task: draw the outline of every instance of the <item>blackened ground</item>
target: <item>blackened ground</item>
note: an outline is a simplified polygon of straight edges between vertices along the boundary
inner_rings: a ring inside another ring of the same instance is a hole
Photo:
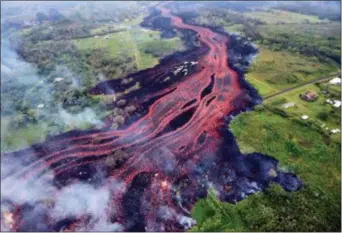
[[[127,231],[140,232],[145,231],[145,227],[144,218],[140,210],[141,206],[141,198],[143,194],[145,189],[150,185],[152,174],[148,173],[143,173],[136,176],[133,180],[124,197],[123,203],[125,215],[126,219],[125,219],[127,226]]]

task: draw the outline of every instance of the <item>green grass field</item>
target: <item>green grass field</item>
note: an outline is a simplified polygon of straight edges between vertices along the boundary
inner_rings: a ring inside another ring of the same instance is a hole
[[[242,24],[234,24],[230,26],[225,26],[224,28],[226,32],[231,33],[237,33],[243,36],[244,35],[243,28],[244,30],[244,25]]]
[[[248,12],[244,13],[245,16],[257,19],[262,21],[268,24],[285,23],[301,23],[305,22],[312,23],[316,23],[321,21],[318,17],[314,16],[305,15],[292,12],[277,10],[270,10],[268,11],[264,11]]]
[[[310,120],[316,121],[319,126],[325,125],[321,128],[328,132],[332,129],[341,128],[340,116],[340,108],[335,108],[331,105],[324,102],[328,99],[337,99],[328,97],[321,93],[321,89],[313,83],[308,85],[304,86],[282,94],[273,98],[266,100],[264,104],[273,106],[281,109],[290,115],[298,119],[303,115],[308,115]],[[299,95],[304,93],[308,91],[313,91],[319,94],[319,96],[317,100],[313,102],[309,102],[301,99]],[[284,102],[287,103],[291,102],[296,104],[295,106],[285,109],[282,106]],[[321,120],[318,113],[327,113],[327,119]],[[326,128],[330,128],[327,130]]]
[[[34,143],[40,142],[44,140],[48,132],[48,126],[44,122],[39,124],[31,124],[17,130],[8,130],[9,119],[5,117],[1,117],[1,152],[11,151],[24,148]]]
[[[330,22],[332,23],[316,24],[302,24],[304,23],[296,24],[270,25],[259,25],[257,29],[263,39],[262,43],[268,44],[268,46],[276,48],[281,47],[289,51],[299,51],[308,46],[310,48],[316,48],[312,51],[318,51],[326,56],[335,57],[335,61],[340,56],[341,50],[341,39],[340,35],[341,29],[341,24],[336,22]],[[315,56],[313,52],[307,55]],[[271,45],[275,42],[279,44]]]
[[[322,63],[316,59],[305,56],[299,54],[286,51],[272,51],[264,46],[260,46],[260,51],[253,64],[246,75],[247,80],[251,83],[258,89],[261,96],[267,96],[287,88],[296,86],[300,84],[320,77],[327,76],[332,73],[336,72],[340,69],[336,65],[332,64]]]
[[[146,53],[145,49],[151,46],[155,46],[162,51],[165,55],[176,51],[183,50],[184,46],[179,38],[164,39],[160,38],[160,32],[144,29],[139,27],[135,27],[126,31],[115,33],[104,36],[94,37],[74,40],[76,46],[81,50],[89,50],[97,48],[108,48],[109,54],[114,58],[122,55],[123,54],[127,55],[133,58],[137,65],[138,70],[147,68],[152,67],[158,63],[158,57],[154,57],[152,54]]]
[[[340,143],[332,141],[309,127],[272,113],[264,109],[246,113],[234,118],[230,127],[237,139],[241,151],[245,153],[254,152],[261,152],[272,156],[278,159],[283,170],[295,172],[305,184],[300,191],[293,193],[284,192],[278,185],[272,185],[267,191],[255,194],[235,205],[218,202],[215,196],[211,195],[207,198],[197,202],[191,215],[197,220],[197,225],[191,231],[324,231],[340,231],[341,201]]]
[[[285,33],[294,36],[294,35],[299,36],[306,37],[310,36],[316,39],[327,39],[327,37],[333,37],[340,40],[340,32],[341,24],[338,22],[328,22],[330,23],[318,24],[308,24],[302,23],[287,25],[288,24],[272,25],[259,25],[258,28],[261,34],[264,36],[274,37],[280,34],[284,34]]]

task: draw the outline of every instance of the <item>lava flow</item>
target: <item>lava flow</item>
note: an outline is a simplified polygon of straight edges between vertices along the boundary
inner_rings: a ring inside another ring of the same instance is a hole
[[[2,206],[6,206],[5,224],[9,222],[8,229],[22,231],[98,230],[111,231],[184,231],[196,223],[189,214],[196,200],[205,197],[210,188],[215,190],[220,200],[235,203],[255,192],[264,189],[272,182],[278,182],[286,191],[295,191],[301,187],[301,183],[295,175],[279,171],[277,167],[278,161],[266,155],[255,153],[247,155],[241,154],[231,133],[226,129],[229,119],[240,112],[251,108],[255,103],[256,93],[243,79],[243,73],[233,66],[236,60],[229,57],[235,55],[240,47],[252,46],[238,42],[236,38],[204,27],[186,24],[179,18],[170,13],[163,3],[157,7],[156,18],[168,19],[171,27],[196,33],[201,45],[177,60],[172,57],[165,59],[155,67],[129,76],[142,83],[142,88],[125,98],[145,107],[146,112],[142,112],[140,118],[117,130],[110,129],[82,131],[72,131],[49,139],[45,142],[20,151],[3,154],[3,164],[14,158],[21,160],[21,169],[2,176],[2,182],[8,185],[1,190],[13,188],[14,192],[19,185],[27,188],[28,193],[36,182],[43,187],[45,195],[39,192],[31,194],[38,195],[34,200],[26,198],[24,193],[18,193],[16,198],[2,195]],[[181,78],[172,77],[171,83],[165,84],[160,81],[169,75],[171,67],[190,57],[198,61],[196,72]],[[119,87],[115,80],[99,84],[88,92],[93,94],[102,93],[107,94]],[[81,203],[82,197],[91,198],[102,192],[101,198],[91,200],[103,209],[94,211],[95,207],[85,201]],[[72,194],[75,205],[80,202],[73,210],[66,210],[69,203],[62,202]],[[15,179],[18,183],[7,184]]]

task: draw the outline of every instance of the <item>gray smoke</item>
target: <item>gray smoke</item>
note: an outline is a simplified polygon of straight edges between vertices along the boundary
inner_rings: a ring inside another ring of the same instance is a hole
[[[177,213],[174,209],[169,207],[170,206],[161,206],[158,211],[158,217],[159,215],[161,219],[166,220],[175,220],[179,222],[183,227],[186,230],[190,229],[192,226],[196,224],[196,220],[190,217]]]
[[[97,127],[101,127],[103,126],[103,122],[99,119],[97,114],[90,108],[86,108],[81,112],[75,114],[71,114],[67,112],[67,111],[60,107],[59,110],[58,114],[63,123],[68,126],[72,128],[79,128],[83,126],[81,125],[88,124],[94,125]]]
[[[25,230],[32,231],[45,231],[49,229],[44,220],[45,216],[51,217],[56,221],[74,217],[75,218],[86,215],[92,216],[89,224],[83,226],[79,226],[79,231],[122,231],[125,227],[117,223],[113,223],[109,221],[107,211],[115,212],[115,206],[108,209],[112,195],[126,192],[126,185],[121,181],[115,180],[104,182],[106,185],[95,187],[87,183],[77,182],[64,187],[59,190],[52,184],[54,176],[52,172],[48,171],[41,177],[28,182],[26,180],[14,176],[14,171],[19,171],[24,168],[24,163],[18,159],[6,157],[6,160],[2,161],[1,166],[1,219],[5,214],[13,211],[13,204],[18,205],[28,204],[33,208],[28,211],[24,211],[23,217],[25,221]],[[2,220],[1,230],[10,230],[8,226]],[[101,172],[97,176],[105,178]]]
[[[23,109],[27,108],[38,117],[38,122],[29,124],[35,127],[44,129],[48,134],[55,134],[78,128],[93,127],[99,128],[103,126],[102,118],[98,113],[98,106],[92,105],[76,113],[72,113],[61,107],[61,103],[57,103],[54,94],[59,90],[80,89],[79,81],[81,77],[75,76],[66,66],[62,65],[56,66],[55,70],[47,77],[38,74],[37,68],[32,64],[26,62],[19,57],[6,35],[2,35],[1,52],[1,119],[13,120],[22,115],[27,116]],[[3,150],[8,150],[6,146],[8,141],[17,130],[12,123],[3,123],[1,129],[1,141]],[[25,140],[25,133],[23,138],[18,139],[17,143],[20,148],[26,147]]]
[[[110,194],[108,189],[104,188],[95,189],[93,186],[87,184],[79,183],[75,184],[71,185],[64,188],[60,191],[58,196],[57,196],[53,213],[55,219],[62,219],[70,217],[75,217],[80,216],[84,214],[89,214],[98,219],[108,204]]]
[[[92,218],[91,222],[88,226],[83,226],[78,230],[97,231],[118,231],[123,230],[123,226],[117,223],[111,223],[107,216],[107,210],[111,194],[117,192],[123,192],[126,188],[123,182],[114,181],[107,187],[95,187],[89,184],[80,182],[69,185],[59,190],[53,185],[54,173],[50,171],[45,172],[42,176],[31,181],[29,181],[14,175],[23,170],[29,162],[36,161],[35,157],[17,158],[11,155],[2,157],[1,162],[1,230],[6,231],[10,230],[9,225],[3,221],[4,215],[14,211],[14,205],[21,205],[30,206],[22,215],[25,222],[25,230],[30,231],[45,231],[49,230],[46,222],[46,216],[54,217],[57,221],[71,216],[78,217],[85,214],[89,214]],[[38,109],[40,113],[53,120],[56,124],[60,124],[67,130],[81,127],[85,124],[89,124],[97,127],[102,127],[102,122],[99,117],[92,108],[88,107],[75,114],[71,114],[60,106],[54,103],[53,92],[58,85],[63,83],[66,79],[71,80],[71,86],[74,88],[79,88],[78,81],[80,77],[74,76],[70,70],[64,66],[57,66],[53,73],[55,77],[55,81],[51,82],[47,82],[48,77],[38,75],[37,68],[33,65],[22,60],[6,38],[2,38],[1,49],[1,86],[2,90],[11,86],[11,88],[22,88],[23,92],[22,98],[29,102],[31,108]],[[12,99],[7,96],[5,98],[1,98],[2,106],[6,106],[12,112],[11,117],[21,113],[11,103]],[[10,134],[14,129],[1,127],[1,140],[5,137]],[[24,138],[20,138],[23,147],[27,147],[31,145]],[[103,180],[104,176],[100,172],[96,175]]]

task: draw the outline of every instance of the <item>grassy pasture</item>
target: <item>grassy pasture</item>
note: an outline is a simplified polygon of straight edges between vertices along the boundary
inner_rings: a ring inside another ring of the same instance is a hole
[[[330,64],[320,62],[316,59],[305,56],[299,54],[286,51],[272,51],[264,46],[260,46],[260,52],[246,75],[247,80],[253,84],[259,91],[262,96],[266,96],[287,88],[296,86],[302,83],[321,77],[326,76],[339,70],[337,66]]]
[[[305,22],[312,23],[316,23],[321,21],[318,17],[314,16],[305,15],[297,13],[287,11],[277,10],[268,10],[270,11],[265,11],[245,12],[244,14],[245,16],[257,19],[262,21],[268,24],[287,23],[301,23]]]
[[[225,26],[224,28],[226,32],[231,33],[238,33],[242,35],[242,36],[244,35],[243,28],[244,30],[244,25],[242,24],[234,24],[230,26]]]
[[[339,108],[335,108],[331,105],[325,102],[328,99],[334,99],[336,98],[331,98],[321,93],[321,89],[315,84],[311,84],[304,86],[282,94],[273,98],[266,100],[265,103],[266,105],[270,105],[281,109],[290,115],[298,119],[303,115],[308,115],[310,120],[316,121],[319,126],[325,125],[321,128],[327,132],[333,129],[340,128],[340,117],[341,117]],[[313,102],[309,102],[301,99],[299,95],[304,93],[308,91],[313,91],[319,94],[319,96],[317,100]],[[283,103],[288,103],[290,102],[295,103],[295,106],[285,109],[282,107]],[[325,113],[328,115],[322,119],[319,116],[320,113]],[[330,128],[327,131],[326,127]]]
[[[180,39],[178,38],[164,39],[160,38],[160,32],[144,29],[139,27],[135,27],[131,29],[126,31],[110,34],[103,36],[80,39],[74,40],[75,45],[81,50],[89,50],[97,48],[108,48],[109,54],[113,57],[117,57],[123,54],[127,55],[130,57],[134,58],[134,60],[137,65],[138,69],[145,69],[153,66],[157,64],[159,58],[155,57],[148,53],[146,53],[146,48],[153,46],[155,46],[162,51],[166,55],[178,50],[183,50],[184,48]]]

